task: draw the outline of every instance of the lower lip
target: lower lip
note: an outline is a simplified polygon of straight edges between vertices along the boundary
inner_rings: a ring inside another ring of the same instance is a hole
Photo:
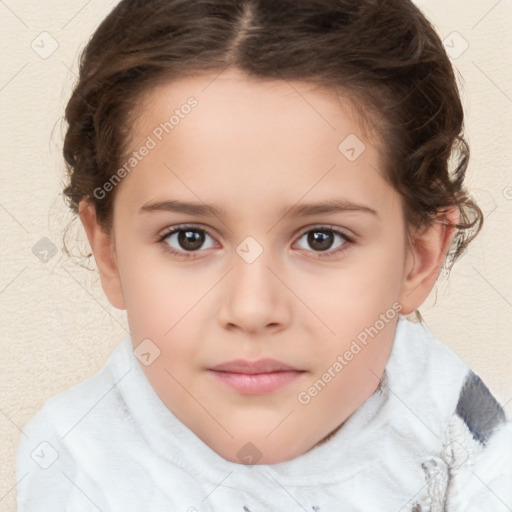
[[[212,371],[216,377],[229,386],[241,393],[256,395],[268,393],[275,391],[287,385],[299,377],[304,372],[300,371],[284,371],[256,374],[230,373],[231,372]]]

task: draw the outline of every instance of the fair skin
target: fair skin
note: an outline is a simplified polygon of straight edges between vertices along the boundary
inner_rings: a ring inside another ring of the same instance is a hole
[[[153,388],[169,410],[211,448],[227,460],[241,462],[236,453],[250,441],[261,451],[260,464],[286,461],[303,454],[333,433],[377,389],[392,348],[397,319],[387,324],[308,404],[299,403],[298,395],[319,379],[365,328],[374,325],[379,316],[398,303],[403,315],[412,312],[425,301],[438,275],[453,231],[440,222],[416,231],[411,244],[407,244],[401,197],[382,177],[382,165],[376,142],[362,128],[346,100],[302,82],[254,81],[230,69],[213,80],[216,74],[186,78],[159,86],[146,96],[133,125],[129,151],[135,151],[170,113],[193,95],[199,103],[123,180],[116,191],[111,233],[105,233],[97,223],[93,207],[86,201],[80,203],[80,215],[97,262],[105,292],[113,306],[126,310],[134,348],[146,338],[159,348],[161,354],[150,366],[140,364]],[[274,358],[297,369],[285,384],[274,390],[249,392],[231,387],[211,367],[236,359],[253,361]],[[216,216],[141,207],[176,200],[216,206],[223,211]],[[311,203],[324,204],[331,199],[341,201],[350,208],[302,216],[287,208]],[[355,134],[365,143],[366,150],[352,163],[337,148],[348,134]],[[236,249],[249,235],[264,251],[250,264]],[[189,240],[176,234],[159,241],[169,228],[184,224],[192,231]],[[313,238],[314,233],[328,241],[323,245]]]

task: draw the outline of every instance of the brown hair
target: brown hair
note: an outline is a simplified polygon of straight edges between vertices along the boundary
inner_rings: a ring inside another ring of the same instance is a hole
[[[130,116],[142,94],[162,81],[200,72],[219,72],[229,67],[237,68],[253,78],[300,80],[341,92],[352,100],[364,120],[371,118],[377,129],[388,180],[403,197],[404,215],[410,227],[434,220],[435,215],[452,206],[459,208],[460,218],[449,256],[452,263],[481,229],[484,216],[463,187],[469,156],[469,147],[463,135],[463,110],[452,65],[434,28],[415,5],[406,0],[122,0],[97,29],[81,56],[79,78],[66,109],[65,117],[68,127],[64,143],[64,156],[68,166],[69,182],[64,191],[72,210],[77,213],[79,200],[88,199],[95,205],[98,220],[106,230],[110,230],[115,189],[102,199],[95,198],[93,191],[107,182],[118,169],[129,133]]]

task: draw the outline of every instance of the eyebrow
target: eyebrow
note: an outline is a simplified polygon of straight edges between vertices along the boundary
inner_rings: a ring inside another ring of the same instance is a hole
[[[343,199],[332,199],[320,203],[298,204],[283,208],[279,212],[281,216],[290,215],[300,217],[304,217],[321,214],[325,214],[354,211],[358,212],[369,213],[378,217],[377,211],[369,206],[359,204]],[[226,217],[226,212],[223,208],[203,203],[195,203],[176,200],[159,201],[146,203],[140,208],[139,213],[150,212],[168,212],[181,213],[198,216],[206,216]]]

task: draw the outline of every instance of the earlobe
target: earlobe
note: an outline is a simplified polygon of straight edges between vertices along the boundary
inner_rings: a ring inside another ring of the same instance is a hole
[[[400,298],[400,302],[403,308],[401,312],[405,315],[411,313],[421,306],[431,291],[438,277],[455,232],[459,217],[459,210],[455,206],[449,210],[440,214],[430,223],[421,227],[414,235],[409,247],[407,257],[406,272]]]
[[[100,275],[102,286],[111,304],[118,309],[125,309],[124,299],[122,291],[121,283],[116,261],[114,242],[113,235],[106,232],[102,226],[98,223],[95,208],[89,201],[82,200],[79,205],[79,216],[88,238]]]

